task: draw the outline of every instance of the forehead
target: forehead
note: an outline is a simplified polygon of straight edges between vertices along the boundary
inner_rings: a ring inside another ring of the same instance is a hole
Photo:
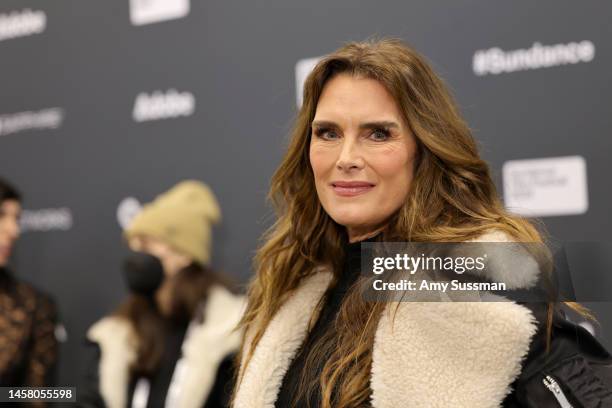
[[[0,207],[5,214],[13,214],[18,215],[21,211],[21,205],[18,201],[11,199],[7,199],[9,200],[5,200],[0,203]]]
[[[315,117],[319,120],[348,120],[352,119],[357,121],[382,120],[386,119],[399,121],[402,116],[398,106],[394,98],[380,82],[374,79],[355,76],[348,74],[340,74],[327,81],[317,104]]]
[[[144,248],[148,248],[156,246],[164,245],[164,242],[157,238],[153,236],[145,234],[139,234],[128,237],[128,245],[133,248],[137,248],[141,249]]]

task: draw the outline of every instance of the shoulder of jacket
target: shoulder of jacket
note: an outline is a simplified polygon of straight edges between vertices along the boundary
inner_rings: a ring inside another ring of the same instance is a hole
[[[526,243],[520,242],[509,233],[497,228],[493,228],[472,239],[465,241],[467,243],[480,243],[487,256],[486,267],[482,272],[474,269],[469,273],[479,277],[485,277],[494,282],[500,282],[505,284],[508,290],[534,288],[542,276],[541,267],[531,250],[538,252],[545,249],[542,243]]]
[[[215,285],[210,288],[206,302],[202,306],[203,319],[192,321],[186,338],[182,346],[185,356],[192,361],[214,360],[221,361],[223,357],[238,350],[242,337],[242,330],[236,330],[246,307],[246,296],[234,294],[221,285]],[[201,353],[203,349],[208,350],[208,353]]]
[[[108,316],[99,320],[89,328],[86,334],[87,339],[100,344],[100,345],[110,343],[121,343],[127,341],[135,340],[135,332],[130,322],[125,318],[118,316]]]
[[[99,345],[99,358],[97,371],[99,378],[98,389],[107,407],[124,407],[127,396],[125,388],[129,381],[129,367],[135,361],[137,354],[137,342],[135,332],[130,322],[125,318],[118,316],[108,316],[99,320],[89,328],[86,335],[87,339]]]
[[[513,302],[402,302],[398,305],[390,304],[382,314],[376,332],[373,348],[372,377],[373,400],[377,401],[379,406],[409,406],[434,407],[441,406],[439,401],[454,401],[454,406],[471,407],[488,407],[499,406],[504,397],[511,391],[511,385],[520,373],[521,363],[528,351],[530,343],[537,329],[536,323],[529,310]]]
[[[492,228],[487,230],[480,235],[474,238],[468,240],[465,242],[516,242],[517,240],[509,234],[509,233],[498,228]]]
[[[224,286],[219,284],[213,284],[209,290],[207,301],[206,303],[208,307],[212,307],[216,308],[223,307],[229,307],[233,309],[242,307],[246,300],[246,296],[242,294],[237,294],[232,292]]]
[[[41,305],[44,307],[56,310],[56,303],[52,295],[40,289],[36,286],[26,281],[18,280],[14,280],[15,284],[16,291],[19,295],[28,299],[34,299],[36,306]]]
[[[204,307],[204,322],[209,323],[218,324],[222,323],[227,324],[237,324],[245,310],[246,306],[246,296],[232,293],[222,285],[216,284],[210,288]]]

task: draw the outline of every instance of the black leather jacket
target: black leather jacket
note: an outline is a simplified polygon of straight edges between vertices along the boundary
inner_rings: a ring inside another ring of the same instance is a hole
[[[530,308],[540,323],[538,331],[534,337],[520,375],[513,384],[513,392],[504,400],[503,408],[608,408],[612,407],[612,356],[586,329],[569,321],[564,313],[557,310],[554,316],[550,346],[548,352],[546,346],[546,308],[544,304],[523,304]]]

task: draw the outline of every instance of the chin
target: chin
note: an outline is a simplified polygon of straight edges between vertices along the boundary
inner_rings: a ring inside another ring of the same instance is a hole
[[[331,215],[331,218],[337,223],[347,228],[358,228],[369,223],[367,222],[368,218],[363,216],[365,214],[358,212],[353,212],[342,212]]]

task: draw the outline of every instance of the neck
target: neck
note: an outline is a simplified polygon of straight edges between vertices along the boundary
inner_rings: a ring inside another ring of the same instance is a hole
[[[347,230],[349,239],[349,243],[353,243],[361,241],[372,237],[378,234],[386,228],[386,224],[374,229],[368,229],[367,231],[352,229],[354,228],[347,227]]]

